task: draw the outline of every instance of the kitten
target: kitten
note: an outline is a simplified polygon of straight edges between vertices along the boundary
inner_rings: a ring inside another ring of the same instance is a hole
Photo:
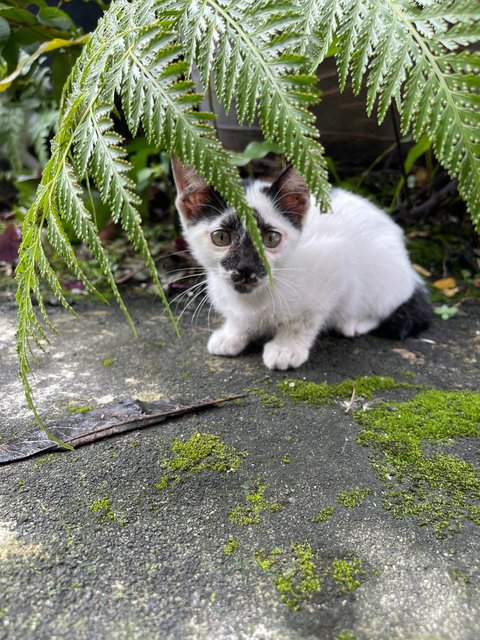
[[[263,362],[270,369],[296,368],[305,363],[318,333],[330,329],[348,337],[364,334],[374,330],[388,336],[403,339],[428,327],[431,313],[422,282],[410,264],[401,229],[382,211],[365,199],[341,189],[333,189],[331,195],[331,213],[321,213],[299,174],[292,168],[287,169],[272,183],[251,180],[245,187],[247,201],[255,212],[273,279],[272,283],[247,231],[236,214],[211,187],[189,167],[182,167],[175,158],[173,164],[177,193],[176,205],[180,215],[186,239],[195,258],[206,270],[209,297],[214,307],[225,319],[223,326],[211,334],[207,350],[214,355],[237,356],[254,339],[266,335],[272,338],[264,345]]]

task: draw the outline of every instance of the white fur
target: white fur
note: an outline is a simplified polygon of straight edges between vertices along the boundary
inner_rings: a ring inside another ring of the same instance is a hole
[[[209,353],[225,356],[237,356],[254,337],[268,335],[273,338],[264,346],[263,361],[269,369],[295,368],[305,362],[318,333],[325,329],[333,329],[346,336],[360,335],[374,329],[414,292],[420,281],[409,261],[401,229],[381,210],[365,199],[340,189],[332,190],[332,213],[321,213],[312,198],[301,231],[276,212],[271,201],[261,190],[261,183],[255,182],[247,189],[246,198],[266,222],[282,234],[282,241],[277,248],[266,251],[273,275],[273,288],[266,279],[250,293],[238,293],[231,284],[228,275],[218,264],[229,248],[214,246],[210,237],[211,232],[219,227],[220,218],[190,224],[182,215],[186,238],[196,259],[207,270],[208,292],[214,307],[225,319],[224,325],[212,334],[208,343]]]

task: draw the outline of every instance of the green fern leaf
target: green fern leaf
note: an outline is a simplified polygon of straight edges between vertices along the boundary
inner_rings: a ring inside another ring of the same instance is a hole
[[[239,122],[251,123],[258,117],[266,139],[279,144],[288,160],[303,174],[312,192],[320,202],[326,205],[328,201],[328,187],[323,149],[316,139],[318,134],[308,107],[319,99],[314,86],[314,78],[300,86],[295,77],[305,71],[306,59],[297,53],[304,41],[294,31],[299,18],[298,7],[294,1],[275,2],[270,0],[262,1],[207,0],[201,3],[191,2],[186,5],[182,20],[185,47],[190,53],[186,58],[198,66],[203,85],[207,88],[211,77],[218,99],[228,112],[234,99]]]
[[[463,51],[470,43],[480,41],[480,4],[473,0],[357,0],[318,0],[322,23],[310,24],[309,28],[317,31],[325,42],[331,42],[335,33],[338,38],[337,62],[341,88],[345,86],[348,75],[351,75],[354,92],[358,93],[365,78],[367,86],[367,112],[371,113],[376,104],[379,123],[383,120],[391,103],[395,102],[400,113],[402,130],[406,134],[410,128],[417,140],[425,133],[431,141],[438,159],[454,177],[458,177],[460,194],[466,202],[475,224],[480,230],[480,118],[479,79],[480,53]]]

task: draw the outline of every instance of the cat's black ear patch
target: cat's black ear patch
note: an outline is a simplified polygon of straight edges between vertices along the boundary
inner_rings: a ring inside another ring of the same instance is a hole
[[[302,219],[308,208],[310,203],[310,195],[306,184],[301,176],[292,167],[288,167],[267,189],[266,194],[271,197],[277,209],[290,220],[293,225],[300,228],[302,224]]]
[[[193,168],[188,166],[184,167],[180,162],[176,156],[172,160],[173,175],[177,190],[177,197],[176,204],[180,212],[186,219],[189,223],[195,223],[200,219],[205,217],[210,218],[217,217],[226,207],[225,201],[214,189],[208,186],[203,178],[195,172]]]

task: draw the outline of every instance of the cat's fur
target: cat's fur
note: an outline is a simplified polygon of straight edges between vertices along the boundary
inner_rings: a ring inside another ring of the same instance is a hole
[[[274,244],[282,234],[278,246],[265,249],[273,278],[273,287],[248,233],[235,213],[190,167],[185,168],[175,159],[173,164],[178,196],[176,202],[187,242],[195,258],[206,269],[209,297],[214,307],[225,319],[225,323],[211,335],[207,346],[210,353],[223,356],[236,356],[254,339],[261,336],[272,337],[264,346],[263,363],[270,369],[296,368],[304,363],[319,332],[330,329],[349,337],[376,330],[392,337],[404,338],[428,327],[431,312],[421,280],[410,264],[401,229],[383,212],[366,199],[340,189],[334,189],[331,195],[332,213],[320,213],[303,180],[293,169],[287,169],[271,184],[255,180],[246,185],[246,199],[256,213],[258,225],[267,244]]]

